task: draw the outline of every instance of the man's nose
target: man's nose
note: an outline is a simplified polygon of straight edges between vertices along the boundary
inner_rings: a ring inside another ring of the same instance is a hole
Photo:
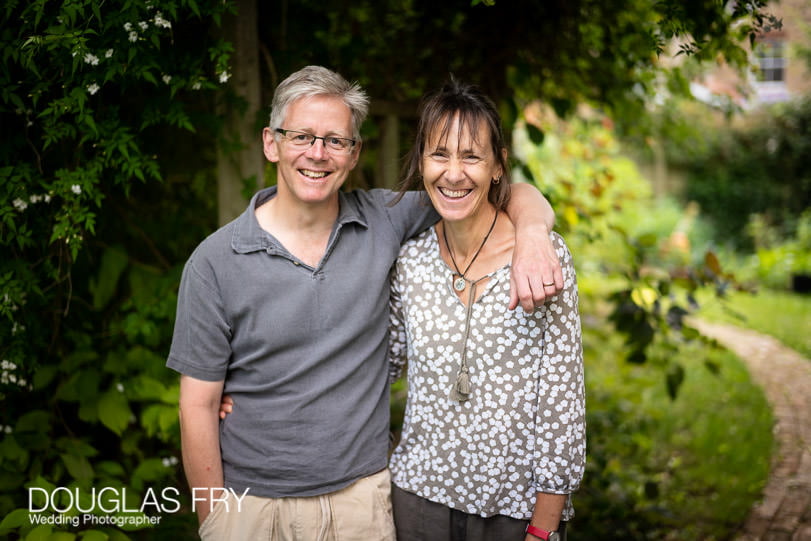
[[[325,144],[325,140],[322,138],[316,137],[313,142],[308,149],[307,154],[312,158],[321,160],[325,159],[328,153]]]

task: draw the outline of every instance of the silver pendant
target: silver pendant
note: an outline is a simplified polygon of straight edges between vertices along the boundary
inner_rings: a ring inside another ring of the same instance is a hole
[[[464,278],[460,276],[460,277],[454,279],[453,286],[456,291],[460,292],[464,290],[466,286],[466,282]]]

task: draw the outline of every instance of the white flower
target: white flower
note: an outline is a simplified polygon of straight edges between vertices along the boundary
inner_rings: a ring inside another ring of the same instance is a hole
[[[200,84],[202,83],[198,81],[192,84],[192,88],[193,90],[197,90],[201,89],[202,84]]]
[[[88,92],[92,95],[93,95],[98,92],[100,88],[98,84],[94,83],[93,83],[87,86],[87,88]]]
[[[226,83],[229,79],[231,75],[227,71],[223,71],[223,72],[219,74],[219,82],[222,83]]]
[[[167,74],[162,75],[162,79],[165,84],[169,84],[172,78],[172,76]]]
[[[144,21],[142,21],[138,23],[138,25],[141,29],[143,31],[147,29],[148,27],[148,22]]]
[[[171,28],[171,22],[163,18],[161,12],[157,12],[153,20],[154,25],[158,27]]]
[[[116,388],[118,391],[123,393],[124,392],[124,388],[123,384],[119,382],[119,383],[116,384]]]
[[[130,32],[132,28],[132,24],[130,22],[126,22],[124,25],[124,30],[128,32]]]
[[[29,198],[29,202],[33,204],[35,204],[37,203],[41,200],[43,196],[34,194],[36,195],[31,195]]]
[[[19,198],[16,198],[12,203],[13,205],[17,210],[22,211],[26,209],[28,205],[25,201]]]
[[[111,47],[111,49],[108,49],[105,53],[105,58],[111,58],[113,55],[114,51]]]
[[[134,31],[130,31],[129,34],[128,38],[130,42],[134,42],[138,40],[138,34]]]
[[[80,194],[82,190],[80,185],[76,184],[75,184],[71,186],[71,191],[75,194]]]
[[[12,427],[9,425],[8,425],[4,427],[3,430],[6,434],[8,434],[12,433]]]
[[[51,195],[49,194],[45,194],[43,197],[44,202],[49,203],[51,199]]]
[[[86,53],[84,57],[84,62],[93,65],[98,65],[99,61],[98,57],[90,53]]]

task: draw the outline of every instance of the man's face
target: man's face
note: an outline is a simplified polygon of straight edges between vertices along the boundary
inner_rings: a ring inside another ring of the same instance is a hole
[[[342,153],[326,148],[322,139],[316,139],[313,145],[308,147],[297,147],[280,135],[276,140],[271,129],[265,128],[263,135],[265,155],[271,162],[278,162],[277,179],[279,195],[306,205],[317,205],[337,201],[337,192],[357,163],[361,144],[357,143],[350,153]],[[352,117],[349,109],[340,98],[329,96],[315,96],[297,100],[290,104],[281,128],[311,134],[321,137],[328,136],[352,138]]]

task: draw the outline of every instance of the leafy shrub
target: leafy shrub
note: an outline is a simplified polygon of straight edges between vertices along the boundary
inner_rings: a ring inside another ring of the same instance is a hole
[[[684,369],[671,353],[700,336],[683,318],[696,308],[695,293],[699,288],[710,286],[721,293],[734,282],[734,278],[723,270],[714,252],[697,255],[691,249],[688,234],[697,216],[694,208],[653,216],[656,208],[649,183],[641,177],[633,161],[622,154],[621,147],[608,120],[594,113],[590,118],[574,118],[564,122],[543,111],[530,108],[527,113],[528,121],[525,134],[518,132],[515,145],[524,177],[532,179],[549,198],[558,213],[561,228],[575,255],[575,261],[580,274],[598,273],[609,276],[612,290],[605,292],[613,307],[609,317],[618,332],[626,338],[625,358],[632,363],[644,363],[651,360],[661,367],[670,393],[675,396],[684,377]]]
[[[669,165],[687,173],[687,184],[682,195],[685,200],[698,202],[702,212],[712,223],[717,233],[716,243],[728,243],[738,248],[751,249],[751,239],[741,234],[753,214],[760,214],[784,234],[789,235],[799,215],[811,205],[811,95],[799,99],[735,116],[724,115],[700,104],[671,103],[659,114],[658,125]]]
[[[811,210],[806,210],[796,222],[795,233],[790,235],[786,238],[767,223],[762,215],[754,215],[748,225],[747,230],[752,238],[756,249],[755,255],[752,259],[756,264],[757,277],[763,285],[778,289],[789,289],[792,285],[792,278],[798,275],[811,275]]]
[[[687,371],[683,387],[675,401],[670,398],[656,368],[650,365],[635,365],[622,362],[622,345],[608,328],[594,324],[587,329],[585,354],[587,383],[588,463],[583,485],[574,497],[576,516],[571,525],[572,535],[584,539],[602,539],[605,531],[631,539],[671,539],[673,531],[679,530],[681,537],[692,539],[728,539],[743,521],[765,485],[773,443],[771,414],[762,391],[751,382],[745,368],[732,354],[695,343],[674,354],[680,363],[693,368]],[[730,416],[746,415],[746,425],[728,422]],[[703,369],[708,364],[715,366],[713,371]]]
[[[196,183],[193,167],[162,183],[164,173],[177,174],[171,161],[159,161],[157,139],[176,141],[176,151],[203,126],[201,111],[224,77],[229,47],[205,35],[228,7],[223,2],[186,0],[163,2],[140,1],[110,4],[86,0],[57,2],[7,2],[0,10],[3,57],[0,75],[0,121],[4,134],[0,160],[0,300],[2,368],[0,426],[0,537],[12,533],[39,539],[61,530],[61,539],[73,539],[78,528],[85,539],[125,539],[124,531],[114,526],[78,526],[32,523],[28,490],[78,489],[83,500],[103,485],[127,493],[125,507],[137,509],[151,488],[183,487],[178,464],[177,381],[164,366],[174,315],[180,256],[207,230],[193,211],[211,207]],[[189,517],[178,514],[164,518],[165,531],[186,530]],[[83,501],[90,515],[105,515],[99,502]],[[70,496],[63,490],[51,505],[67,508]],[[199,163],[205,165],[205,153],[198,151]]]

